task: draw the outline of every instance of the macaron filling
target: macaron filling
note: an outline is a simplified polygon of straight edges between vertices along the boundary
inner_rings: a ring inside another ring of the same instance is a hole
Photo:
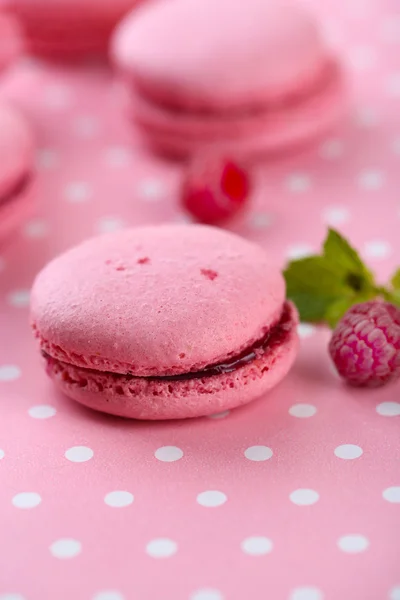
[[[0,196],[0,207],[1,207],[13,201],[24,193],[28,187],[32,178],[32,175],[29,171],[20,177],[7,192]]]
[[[136,376],[131,373],[122,374],[80,367],[58,360],[42,349],[42,354],[46,361],[49,370],[53,373],[55,369],[61,376],[64,383],[84,388],[88,385],[88,377],[92,378],[97,375],[111,377],[116,381],[120,380],[126,382],[134,380],[144,380],[150,382],[177,382],[207,379],[232,373],[260,359],[261,361],[278,347],[282,346],[291,338],[293,329],[297,323],[293,306],[289,302],[285,302],[279,319],[263,336],[249,347],[238,354],[224,361],[207,366],[201,370],[171,375],[149,376]]]

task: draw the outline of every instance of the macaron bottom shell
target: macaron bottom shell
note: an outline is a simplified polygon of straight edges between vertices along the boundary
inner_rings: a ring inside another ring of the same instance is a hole
[[[308,97],[306,95],[296,104],[269,109],[245,113],[239,113],[236,117],[213,114],[198,115],[187,112],[174,112],[135,96],[131,95],[127,105],[128,118],[134,123],[145,145],[157,154],[177,158],[184,158],[210,149],[228,153],[244,159],[262,155],[280,153],[306,144],[326,134],[339,123],[347,110],[345,77],[337,65],[324,87]]]
[[[224,373],[202,378],[175,379],[177,380],[127,376],[86,369],[62,362],[47,355],[45,357],[48,374],[60,391],[70,398],[90,408],[103,412],[123,417],[138,419],[155,420],[178,419],[205,416],[245,404],[259,397],[280,382],[288,372],[296,357],[298,344],[297,329],[297,312],[291,304],[287,303],[289,310],[289,322],[281,343],[266,348],[262,356],[229,373]]]

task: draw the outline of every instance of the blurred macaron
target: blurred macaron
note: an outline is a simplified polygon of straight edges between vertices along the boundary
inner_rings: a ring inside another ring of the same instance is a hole
[[[4,242],[9,236],[24,220],[32,211],[34,207],[33,183],[34,179],[34,153],[35,145],[34,136],[29,124],[21,114],[8,105],[0,104],[0,243]]]
[[[116,29],[111,45],[111,57],[126,87],[128,115],[140,132],[145,143],[156,152],[177,157],[187,157],[211,148],[243,158],[295,148],[320,136],[334,125],[343,114],[345,104],[344,83],[340,65],[325,43],[315,16],[307,11],[302,4],[285,0],[161,0],[146,3],[125,17]]]

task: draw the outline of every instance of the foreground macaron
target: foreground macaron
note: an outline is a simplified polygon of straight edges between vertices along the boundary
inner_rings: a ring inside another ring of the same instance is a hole
[[[136,4],[138,0],[3,0],[8,10],[18,18],[23,28],[28,48],[32,52],[52,58],[57,57],[73,57],[88,54],[106,53],[109,39],[113,29],[120,19]]]
[[[34,177],[34,151],[35,147],[33,134],[29,125],[21,115],[9,106],[0,105],[0,243],[14,230],[33,209],[34,203],[32,188]]]
[[[117,28],[111,44],[112,59],[125,82],[128,114],[137,125],[145,142],[154,150],[164,154],[184,157],[213,148],[244,158],[267,152],[276,152],[292,148],[326,132],[343,113],[343,84],[341,71],[337,62],[325,45],[314,19],[300,4],[279,0],[163,0],[147,3],[125,18]]]
[[[139,419],[163,419],[197,417],[248,403],[274,386],[286,375],[294,360],[297,348],[297,312],[285,299],[284,279],[260,247],[223,230],[201,225],[163,225],[128,230],[92,238],[50,262],[36,278],[31,295],[31,322],[47,366],[47,372],[59,389],[71,398],[89,407],[112,414]]]

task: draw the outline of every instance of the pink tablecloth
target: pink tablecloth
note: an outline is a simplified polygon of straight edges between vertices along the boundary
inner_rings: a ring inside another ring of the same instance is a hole
[[[89,235],[133,224],[182,220],[175,195],[180,169],[143,156],[131,147],[131,138],[116,103],[109,73],[100,68],[63,69],[25,60],[3,81],[3,94],[27,112],[36,127],[39,144],[37,156],[39,211],[21,230],[11,246],[0,250],[0,600],[400,600],[400,406],[398,385],[374,392],[347,390],[333,373],[326,349],[328,332],[301,325],[302,347],[291,376],[269,396],[245,408],[208,419],[160,424],[129,422],[92,413],[58,395],[45,376],[27,324],[29,288],[35,274],[50,257]],[[351,238],[383,279],[399,264],[400,238],[400,12],[395,0],[336,1],[332,0],[321,8],[330,39],[343,51],[353,82],[354,105],[348,122],[335,135],[307,154],[258,168],[260,186],[240,233],[262,243],[281,265],[288,256],[298,256],[318,248],[329,222]]]

